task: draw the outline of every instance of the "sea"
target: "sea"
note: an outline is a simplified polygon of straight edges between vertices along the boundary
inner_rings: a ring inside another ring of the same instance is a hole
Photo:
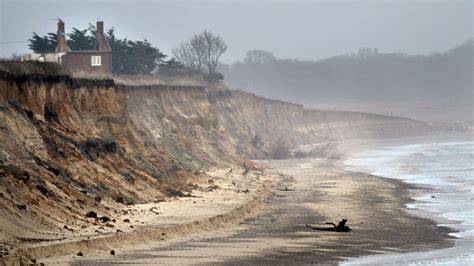
[[[345,164],[349,170],[368,173],[386,178],[397,179],[407,183],[416,184],[426,188],[413,196],[414,202],[406,204],[406,210],[411,213],[435,220],[439,226],[445,226],[453,229],[457,232],[451,234],[455,238],[453,247],[427,251],[370,255],[344,261],[341,265],[474,265],[474,142],[471,138],[469,141],[444,141],[429,143],[419,143],[406,145],[388,146],[379,147],[350,155]]]

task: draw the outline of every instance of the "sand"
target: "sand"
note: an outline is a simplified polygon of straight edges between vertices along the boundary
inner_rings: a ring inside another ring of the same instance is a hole
[[[6,263],[28,262],[32,259],[49,264],[53,263],[66,264],[80,252],[84,254],[84,258],[96,257],[104,252],[110,253],[110,249],[131,248],[145,244],[151,241],[164,241],[184,235],[188,235],[195,231],[203,232],[238,222],[255,214],[263,205],[263,200],[267,194],[267,188],[280,176],[275,174],[262,175],[261,172],[253,172],[243,176],[241,168],[235,167],[233,168],[215,168],[207,172],[208,178],[192,191],[191,196],[171,198],[164,202],[141,204],[126,206],[112,217],[116,222],[103,223],[99,222],[95,225],[86,227],[78,226],[73,227],[74,232],[65,233],[59,240],[20,244],[11,251],[14,256],[7,257]]]
[[[199,264],[223,264],[230,265],[253,264],[335,264],[348,258],[371,254],[428,250],[452,246],[452,239],[448,234],[451,230],[436,225],[433,221],[413,216],[404,210],[404,204],[410,201],[409,197],[417,188],[397,181],[364,174],[346,171],[339,161],[327,159],[303,159],[265,162],[285,176],[274,175],[268,177],[267,184],[273,181],[273,186],[269,190],[270,194],[265,199],[264,208],[246,217],[240,216],[242,222],[222,223],[208,228],[194,228],[197,230],[162,238],[158,241],[146,241],[114,248],[115,255],[110,254],[111,245],[104,249],[84,253],[84,256],[69,255],[52,257],[38,260],[47,264],[75,264],[79,265],[112,264],[164,264],[168,265]],[[335,222],[343,218],[347,218],[352,231],[348,233],[325,232],[310,230],[305,224],[321,225],[325,222]],[[181,205],[175,205],[176,211],[170,218],[170,222],[180,221],[185,222],[197,215],[202,218],[214,212],[205,212],[207,204],[202,203],[195,212],[188,213],[192,209],[181,209]],[[234,195],[225,193],[228,199],[216,198],[214,203],[226,204],[229,199],[236,203]],[[255,176],[260,179],[264,176]]]

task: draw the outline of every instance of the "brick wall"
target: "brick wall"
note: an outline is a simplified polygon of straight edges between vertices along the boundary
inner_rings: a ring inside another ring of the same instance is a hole
[[[84,77],[112,77],[112,52],[90,51],[77,51],[73,52],[70,52],[61,57],[61,64],[69,69],[74,75]],[[101,56],[101,66],[92,66],[91,61],[91,56]]]

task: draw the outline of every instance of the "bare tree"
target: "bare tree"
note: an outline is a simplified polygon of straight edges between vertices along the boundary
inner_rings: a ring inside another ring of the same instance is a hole
[[[227,50],[227,46],[223,40],[219,35],[215,35],[211,32],[205,31],[200,34],[195,35],[188,41],[181,44],[176,48],[172,50],[173,55],[175,58],[186,66],[194,70],[207,72],[208,73],[216,73],[221,55]]]
[[[193,46],[190,42],[181,43],[178,47],[173,49],[172,52],[173,55],[176,59],[187,67],[193,70],[200,71],[202,68],[202,61],[203,61],[194,50]]]
[[[209,73],[215,73],[217,69],[219,63],[219,59],[223,53],[227,50],[227,46],[223,40],[219,35],[213,35],[211,32],[205,31],[198,37],[203,40],[202,41],[204,45],[204,55],[205,61],[204,63]]]

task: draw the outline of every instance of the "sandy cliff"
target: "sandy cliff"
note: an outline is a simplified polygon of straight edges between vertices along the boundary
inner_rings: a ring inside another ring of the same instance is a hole
[[[83,216],[87,211],[92,210],[113,216],[114,211],[127,204],[158,201],[169,196],[192,190],[195,183],[206,182],[202,171],[212,166],[240,165],[243,159],[269,157],[276,146],[282,143],[291,147],[304,144],[347,138],[393,137],[434,133],[435,129],[428,124],[407,119],[360,113],[306,110],[302,106],[263,98],[238,91],[197,86],[146,85],[137,86],[117,85],[111,80],[78,80],[63,76],[16,76],[3,73],[0,80],[0,222],[3,226],[0,235],[3,241],[33,241],[56,238],[56,232],[68,229],[63,226],[92,222]]]
[[[358,112],[329,111],[321,110],[306,110],[303,106],[275,100],[268,99],[239,91],[227,90],[209,91],[209,99],[217,111],[219,122],[226,130],[230,138],[242,154],[255,158],[264,158],[270,156],[275,146],[285,144],[290,147],[334,140],[356,138],[378,138],[385,137],[389,138],[430,134],[437,132],[435,128],[425,123],[404,118],[384,116]]]

